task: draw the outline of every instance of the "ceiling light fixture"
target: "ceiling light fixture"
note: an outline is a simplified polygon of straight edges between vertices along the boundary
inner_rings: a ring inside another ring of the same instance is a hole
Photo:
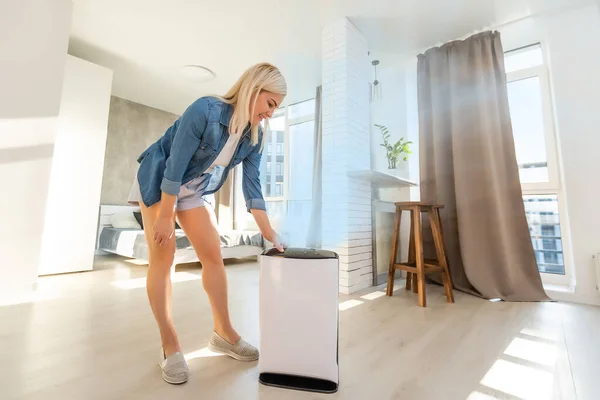
[[[187,65],[182,68],[182,72],[185,77],[190,80],[196,82],[206,82],[213,79],[217,76],[213,71],[208,68],[198,65]]]
[[[374,101],[378,101],[382,99],[381,83],[377,80],[377,65],[379,65],[379,60],[375,60],[371,62],[374,67],[375,73],[375,78],[373,82],[371,84],[371,100]]]

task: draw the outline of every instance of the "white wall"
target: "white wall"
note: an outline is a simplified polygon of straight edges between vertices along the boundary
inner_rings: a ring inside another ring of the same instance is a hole
[[[382,100],[371,101],[371,163],[372,169],[389,173],[388,163],[385,148],[381,146],[383,139],[380,131],[374,124],[384,125],[389,129],[390,137],[389,142],[394,143],[399,139],[409,140],[407,127],[406,80],[406,58],[397,54],[376,52],[371,52],[370,61],[377,59],[381,62],[377,67],[377,78],[382,87]],[[377,240],[377,254],[378,274],[385,272],[389,263],[393,230],[394,214],[387,212],[376,212]],[[387,188],[378,190],[378,198],[383,201],[390,202],[410,201],[410,188]],[[401,224],[400,239],[400,259],[405,260],[408,254],[409,222],[408,213],[404,213]],[[413,159],[416,155],[409,155],[409,161],[398,160],[396,174],[410,180],[411,171],[410,170]],[[373,67],[371,65],[372,81],[375,76]]]
[[[68,56],[66,64],[62,95],[49,188],[39,275],[89,270],[93,269],[93,263],[103,171],[112,80],[112,71],[79,58]]]
[[[560,152],[562,160],[572,246],[573,264],[575,271],[575,294],[566,298],[586,303],[600,304],[600,294],[596,291],[592,255],[600,252],[600,215],[597,211],[598,200],[600,196],[600,158],[597,153],[600,148],[600,50],[600,14],[596,5],[546,18],[543,22],[543,35],[547,42],[550,60],[551,76],[554,95]]]
[[[406,93],[406,112],[407,134],[408,139],[414,143],[411,146],[412,155],[409,161],[409,179],[420,184],[420,174],[419,159],[420,155],[419,140],[418,101],[417,74],[417,60],[416,56],[407,60],[405,69],[406,85],[405,83]],[[420,186],[410,188],[410,201],[420,201]]]
[[[49,177],[52,160],[55,129],[60,103],[62,83],[69,36],[72,5],[70,0],[57,0],[52,2],[31,0],[0,2],[0,36],[11,40],[0,40],[0,134],[0,180],[4,188],[0,210],[0,220],[4,228],[0,230],[0,297],[9,297],[16,293],[31,289],[37,277]]]
[[[385,172],[389,169],[385,150],[381,145],[383,141],[380,130],[374,126],[374,124],[385,125],[390,131],[390,142],[394,143],[403,136],[407,140],[406,115],[405,76],[404,77],[405,59],[393,54],[385,53],[371,53],[370,57],[370,61],[377,59],[381,62],[377,67],[377,78],[382,87],[382,99],[371,103],[371,145],[372,165],[373,169]],[[372,81],[374,78],[374,69],[371,65]],[[398,163],[398,168],[402,168],[401,163],[400,159]]]
[[[336,251],[340,257],[340,293],[352,293],[372,285],[371,195],[370,184],[349,178],[347,172],[353,170],[366,170],[370,168],[370,117],[368,83],[370,79],[366,39],[349,20],[344,18],[331,23],[323,30],[323,95],[323,143],[322,147],[323,175],[323,247]]]
[[[56,0],[52,2],[41,0],[0,1],[0,38],[0,67],[2,72],[0,76],[0,118],[54,117],[58,114],[66,51],[70,29],[72,4],[70,0]]]
[[[371,116],[372,124],[381,123],[389,127],[391,131],[391,141],[395,141],[401,137],[411,142],[411,154],[405,166],[400,167],[406,170],[405,177],[419,184],[419,147],[417,81],[417,58],[390,54],[379,55],[375,53],[375,57],[384,57],[389,64],[383,67],[380,74],[378,67],[378,78],[382,83],[384,90],[383,99],[379,102],[373,102],[371,106]],[[373,157],[373,168],[385,172],[388,168],[384,148],[380,146],[382,142],[381,135],[378,129],[372,130],[371,142]],[[418,186],[408,189],[401,189],[385,190],[381,192],[383,198],[392,201],[399,196],[407,200],[416,201],[420,200],[420,190]]]

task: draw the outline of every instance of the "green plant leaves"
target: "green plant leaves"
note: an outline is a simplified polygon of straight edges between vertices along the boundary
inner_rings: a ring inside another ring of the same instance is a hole
[[[396,168],[397,161],[402,154],[406,154],[401,158],[405,161],[409,160],[408,159],[408,155],[412,153],[410,149],[411,141],[405,141],[403,137],[399,139],[396,143],[392,144],[389,141],[391,136],[387,127],[383,125],[375,124],[373,125],[380,130],[384,143],[380,145],[386,149],[386,156],[388,160],[388,167],[392,169]]]

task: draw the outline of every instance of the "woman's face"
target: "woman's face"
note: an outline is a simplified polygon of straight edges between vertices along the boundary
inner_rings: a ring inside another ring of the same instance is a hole
[[[283,95],[277,94],[263,90],[257,97],[257,100],[254,108],[254,112],[251,116],[251,123],[253,126],[258,124],[264,119],[271,118],[274,112],[280,105],[283,100]],[[252,102],[250,106],[252,113]]]

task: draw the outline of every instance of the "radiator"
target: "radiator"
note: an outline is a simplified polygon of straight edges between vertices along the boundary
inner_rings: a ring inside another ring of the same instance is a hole
[[[600,253],[597,253],[593,256],[594,260],[594,269],[596,281],[596,288],[600,293]]]

